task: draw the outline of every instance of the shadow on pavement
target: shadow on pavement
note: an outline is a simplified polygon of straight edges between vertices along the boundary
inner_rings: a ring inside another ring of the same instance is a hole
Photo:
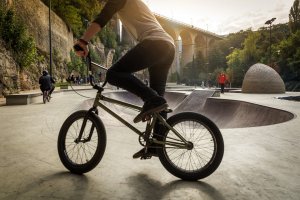
[[[156,180],[151,178],[146,174],[138,174],[135,176],[129,177],[127,181],[129,185],[131,185],[134,190],[135,194],[139,194],[139,198],[144,200],[153,199],[191,199],[222,200],[226,199],[212,186],[204,182],[194,182],[179,180],[173,181],[167,184],[163,184]]]

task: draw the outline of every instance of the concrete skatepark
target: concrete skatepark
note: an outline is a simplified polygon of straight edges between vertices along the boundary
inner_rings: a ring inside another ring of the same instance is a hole
[[[149,160],[133,160],[131,155],[140,149],[136,135],[110,116],[100,111],[100,117],[105,123],[107,134],[107,147],[103,159],[95,169],[84,175],[80,176],[69,173],[63,166],[58,157],[56,145],[57,137],[61,125],[67,116],[76,110],[88,107],[91,101],[72,92],[56,92],[51,102],[45,105],[39,102],[23,106],[0,106],[0,130],[2,138],[1,153],[1,177],[0,199],[168,199],[214,199],[218,200],[233,199],[300,199],[300,193],[299,121],[300,109],[299,102],[277,99],[286,96],[299,96],[299,93],[272,94],[256,94],[226,93],[214,98],[215,93],[208,90],[200,90],[185,92],[171,89],[166,96],[174,113],[191,109],[202,113],[212,119],[220,128],[224,138],[225,148],[223,160],[219,168],[208,178],[194,182],[188,182],[182,181],[168,173],[162,166],[156,157]],[[139,100],[124,91],[108,91],[107,95],[139,104]],[[130,110],[113,107],[130,121],[137,114]],[[79,93],[93,98],[96,91],[86,90]],[[140,123],[138,127],[143,128],[144,124]]]

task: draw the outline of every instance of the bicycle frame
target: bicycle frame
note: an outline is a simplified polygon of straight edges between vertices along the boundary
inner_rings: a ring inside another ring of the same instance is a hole
[[[129,108],[134,110],[141,111],[142,107],[125,102],[118,100],[106,97],[101,94],[104,89],[105,84],[106,86],[106,80],[101,87],[95,84],[90,74],[90,82],[91,86],[98,91],[92,107],[87,113],[85,117],[80,131],[79,136],[74,142],[86,142],[90,140],[92,136],[95,127],[93,125],[90,131],[89,138],[81,140],[83,133],[87,121],[88,115],[92,112],[98,113],[97,107],[100,107],[133,131],[141,137],[145,138],[146,146],[149,141],[149,136],[151,135],[151,131],[153,130],[157,120],[164,126],[175,134],[179,139],[174,139],[174,141],[180,141],[178,142],[172,142],[168,141],[166,142],[157,140],[154,137],[152,142],[158,144],[164,144],[181,148],[190,148],[190,143],[183,138],[173,127],[171,127],[161,115],[157,113],[153,113],[152,118],[147,121],[146,131],[142,132],[140,131],[125,120],[116,113],[100,102],[103,101]],[[90,72],[92,64],[103,69],[107,70],[107,69],[91,61],[90,55],[89,53],[86,59],[88,67]],[[75,45],[74,48],[76,50],[82,50],[81,47]]]
[[[160,141],[158,140],[153,138],[153,143],[159,144],[163,144],[172,146],[180,148],[188,148],[189,143],[172,127],[170,126],[162,116],[157,113],[154,113],[152,119],[147,121],[146,130],[145,132],[142,132],[125,120],[120,116],[112,110],[103,104],[101,101],[107,102],[134,110],[141,111],[142,107],[132,104],[104,96],[101,94],[102,90],[98,90],[96,97],[94,101],[93,106],[88,112],[87,114],[88,115],[92,112],[98,113],[97,107],[101,108],[108,113],[118,120],[137,134],[141,137],[146,136],[146,143],[154,127],[155,123],[158,121],[163,125],[173,132],[179,139],[173,139],[181,142],[174,142],[166,141],[168,142]],[[83,140],[81,140],[86,123],[87,119],[87,116],[84,119],[77,142],[82,141],[84,142],[89,141],[92,136],[93,131],[94,127],[92,127],[88,138]]]

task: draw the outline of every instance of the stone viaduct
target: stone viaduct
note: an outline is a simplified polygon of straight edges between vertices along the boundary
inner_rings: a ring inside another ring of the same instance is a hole
[[[193,58],[200,54],[202,54],[204,58],[207,57],[210,48],[216,40],[222,40],[222,37],[216,34],[191,25],[176,21],[172,19],[162,16],[158,14],[155,14],[156,18],[169,35],[174,39],[176,47],[176,53],[173,65],[171,69],[169,74],[177,73],[181,75],[182,67],[193,60]],[[130,41],[131,40],[130,36],[126,33],[125,29],[122,29],[122,40]]]

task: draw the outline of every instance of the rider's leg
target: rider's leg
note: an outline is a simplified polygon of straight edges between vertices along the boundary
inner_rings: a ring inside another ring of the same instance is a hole
[[[50,97],[53,91],[54,91],[55,87],[53,84],[52,87],[50,91],[49,90],[49,95]]]
[[[140,116],[142,115],[149,114],[149,111],[153,112],[163,110],[167,105],[165,100],[154,89],[147,87],[142,81],[135,77],[132,73],[147,68],[151,69],[152,67],[157,68],[154,72],[156,72],[158,77],[157,80],[161,79],[162,76],[164,80],[156,82],[159,84],[164,83],[160,88],[165,87],[165,83],[169,67],[169,65],[165,65],[166,60],[170,60],[171,56],[173,60],[174,52],[174,47],[171,43],[164,41],[153,41],[145,40],[132,49],[116,63],[108,70],[107,75],[107,81],[111,84],[123,88],[136,95],[140,97],[145,103],[142,111],[139,116],[139,121],[145,116]],[[158,108],[161,110],[154,110]]]
[[[40,89],[43,95],[44,90],[43,89],[41,85],[40,88]]]
[[[162,69],[161,65],[156,65],[148,69],[149,73],[150,83],[150,87],[157,92],[160,96],[164,96],[166,85],[167,77],[167,73],[169,72],[163,73],[161,73],[161,70],[164,69],[169,69],[169,68],[172,64],[174,57],[174,53],[170,55],[169,59],[166,59],[164,63],[161,63],[165,66],[169,66],[167,67],[163,67]],[[153,137],[157,139],[159,129],[162,127],[160,127],[160,123],[158,120],[154,127],[154,135]],[[165,111],[161,111],[160,114],[162,117],[166,119],[167,118],[167,114]]]

